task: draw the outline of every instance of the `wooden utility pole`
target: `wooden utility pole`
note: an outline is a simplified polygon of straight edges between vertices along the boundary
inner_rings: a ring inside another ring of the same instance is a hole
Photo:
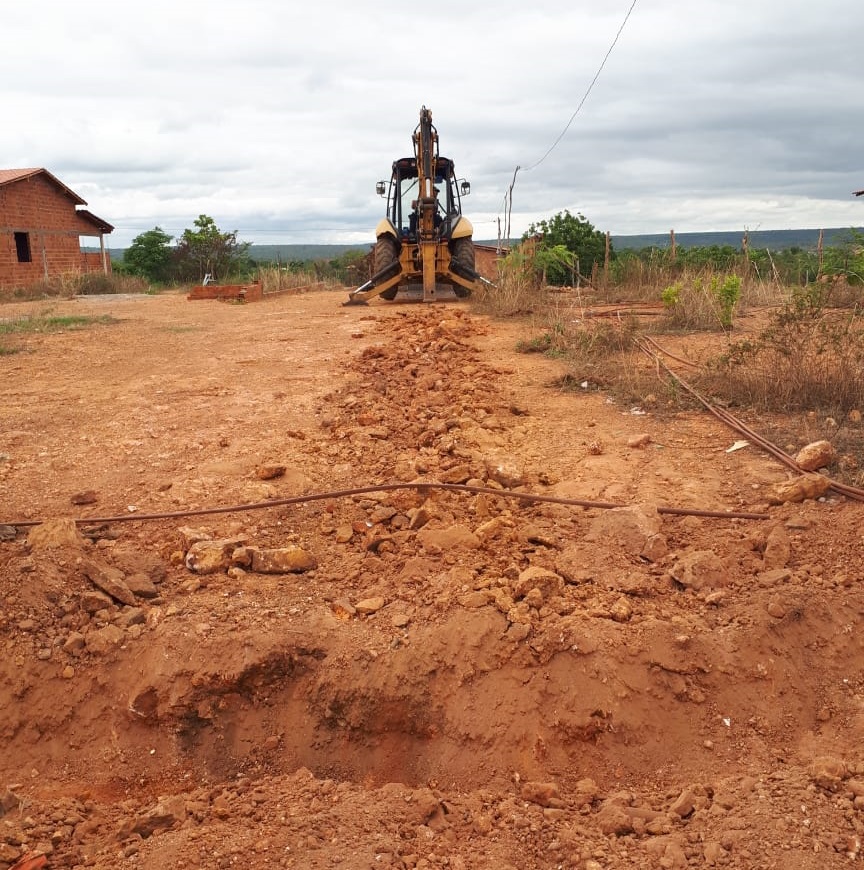
[[[674,229],[670,229],[670,246],[671,258],[673,262],[677,259],[677,246]]]
[[[605,235],[604,273],[604,287],[608,287],[610,261],[611,257],[611,238],[610,233],[608,230]]]
[[[824,251],[824,231],[820,228],[817,245],[818,263],[817,279],[822,275]]]

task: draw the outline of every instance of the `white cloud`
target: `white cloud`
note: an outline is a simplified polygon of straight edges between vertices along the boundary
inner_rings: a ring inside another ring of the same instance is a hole
[[[219,2],[154,0],[143,6],[94,0],[85,9],[52,0],[38,0],[4,11],[3,108],[17,121],[0,129],[4,168],[44,166],[86,199],[92,211],[117,226],[111,246],[125,246],[136,234],[157,225],[177,235],[202,212],[250,242],[368,242],[383,207],[373,185],[388,174],[392,160],[409,152],[421,104],[431,107],[444,152],[473,184],[465,206],[480,238],[494,238],[515,167],[521,164],[513,196],[513,231],[567,207],[613,233],[862,225],[864,204],[850,193],[864,186],[857,107],[860,101],[859,39],[864,13],[846,0],[745,3],[741,0],[683,5],[665,0],[639,0],[592,92],[559,144],[535,167],[572,117],[630,7],[630,0],[603,5],[579,0],[551,0],[541,6],[506,0],[466,4],[453,0],[393,10],[342,0],[300,4],[254,0],[241,5]]]

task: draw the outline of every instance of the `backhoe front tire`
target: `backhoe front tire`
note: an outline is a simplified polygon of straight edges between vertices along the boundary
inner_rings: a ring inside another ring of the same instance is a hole
[[[388,234],[384,234],[377,239],[374,251],[373,262],[373,274],[377,274],[399,260],[399,247],[396,239]],[[391,301],[395,298],[398,291],[398,285],[387,290],[380,294],[381,298]]]
[[[464,277],[475,275],[475,250],[472,237],[468,236],[453,240],[451,246],[451,268],[455,267],[454,271]],[[453,289],[456,296],[460,298],[465,298],[469,296],[471,291],[467,288],[454,283]]]

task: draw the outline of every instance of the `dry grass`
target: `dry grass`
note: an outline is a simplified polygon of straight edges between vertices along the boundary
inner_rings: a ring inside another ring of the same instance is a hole
[[[736,407],[771,438],[791,452],[820,436],[833,441],[840,457],[833,476],[857,486],[864,484],[864,428],[860,413],[864,406],[864,311],[861,287],[834,282],[793,289],[749,271],[743,278],[735,272],[720,273],[707,269],[678,274],[682,284],[674,317],[668,305],[665,318],[590,316],[589,307],[602,300],[630,304],[661,302],[668,284],[651,283],[652,278],[667,278],[668,270],[636,263],[626,293],[620,286],[562,293],[535,284],[523,262],[506,263],[499,286],[478,302],[494,316],[522,316],[526,332],[517,349],[524,353],[540,353],[566,362],[567,371],[556,386],[575,391],[601,389],[622,404],[650,408],[656,415],[695,406],[696,401],[635,345],[641,331],[675,331],[678,346],[688,347],[690,333],[701,332],[695,343],[700,348],[722,344],[726,349],[698,376],[689,371],[687,379],[705,395],[722,404]],[[735,319],[754,309],[771,310],[766,327],[749,340],[733,341]],[[705,334],[704,329],[719,333],[716,337]]]
[[[638,319],[632,316],[587,318],[578,316],[582,310],[571,301],[556,301],[553,296],[549,306],[525,319],[527,337],[519,342],[516,349],[523,353],[537,353],[566,362],[567,372],[556,385],[562,389],[578,391],[602,389],[624,404],[680,407],[683,399],[673,386],[658,379],[656,371],[635,344],[639,331]]]
[[[0,302],[23,301],[52,298],[71,298],[80,295],[141,293],[149,292],[150,287],[146,280],[136,277],[112,274],[106,275],[100,272],[83,273],[79,271],[72,271],[47,278],[25,286],[0,289]]]
[[[842,416],[849,411],[864,406],[864,320],[859,310],[832,310],[797,300],[780,309],[763,332],[755,339],[733,343],[727,352],[713,362],[708,380],[714,393],[733,403],[768,411],[820,410]]]
[[[748,307],[760,307],[785,302],[789,297],[788,289],[774,280],[763,279],[751,268],[747,268],[745,264],[721,273],[711,266],[682,269],[671,265],[668,259],[659,256],[645,260],[631,258],[619,271],[614,283],[598,286],[600,297],[607,302],[640,302],[659,303],[664,289],[677,283],[689,288],[699,284],[706,288],[717,275],[733,275],[740,279],[741,292],[737,308],[739,314],[745,313]],[[710,314],[705,320],[711,320]]]
[[[0,319],[0,356],[19,352],[22,348],[22,344],[15,340],[30,335],[62,332],[83,329],[91,326],[112,324],[116,322],[112,316],[55,315],[49,310],[45,312],[6,319]]]
[[[671,329],[678,333],[702,330],[725,331],[731,339],[734,318],[756,303],[780,306],[767,329],[755,340],[732,343],[700,381],[709,392],[725,402],[764,411],[816,409],[842,418],[850,409],[864,407],[864,323],[856,310],[842,312],[822,306],[826,294],[811,289],[810,296],[755,279],[741,283],[736,277],[708,272],[677,291],[674,311],[670,305],[663,320],[646,323],[635,318],[587,318],[581,295],[551,293],[512,282],[499,301],[499,311],[526,313],[526,338],[519,343],[520,352],[536,352],[567,361],[570,376],[567,383],[601,387],[623,402],[654,404],[658,407],[678,408],[692,404],[671,380],[661,377],[648,359],[634,349],[634,338],[642,330]],[[664,295],[658,287],[648,294],[656,300]]]
[[[471,295],[471,304],[482,312],[501,317],[510,317],[530,314],[546,307],[549,294],[548,289],[541,284],[536,276],[532,260],[518,251],[513,251],[505,258],[499,262],[499,276],[494,286],[483,285]]]
[[[293,291],[299,292],[310,288],[331,290],[338,289],[343,289],[343,284],[335,279],[323,280],[311,271],[296,272],[276,267],[260,267],[256,278],[261,282],[264,293]]]

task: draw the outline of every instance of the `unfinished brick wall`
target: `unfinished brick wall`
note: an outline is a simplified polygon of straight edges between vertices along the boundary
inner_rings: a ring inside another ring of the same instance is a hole
[[[261,284],[257,282],[243,285],[238,284],[226,285],[213,284],[194,286],[187,297],[188,300],[198,300],[215,299],[223,301],[250,302],[263,300],[263,289]]]
[[[48,276],[72,272],[103,271],[102,256],[81,253],[79,236],[94,237],[94,245],[98,243],[98,231],[93,224],[77,214],[74,200],[42,174],[0,186],[0,287],[23,286],[39,281]],[[14,233],[27,233],[31,262],[20,262]],[[109,273],[111,263],[106,256]]]
[[[477,272],[488,280],[494,282],[498,281],[499,277],[498,267],[501,256],[495,247],[491,246],[475,244],[475,267]]]

